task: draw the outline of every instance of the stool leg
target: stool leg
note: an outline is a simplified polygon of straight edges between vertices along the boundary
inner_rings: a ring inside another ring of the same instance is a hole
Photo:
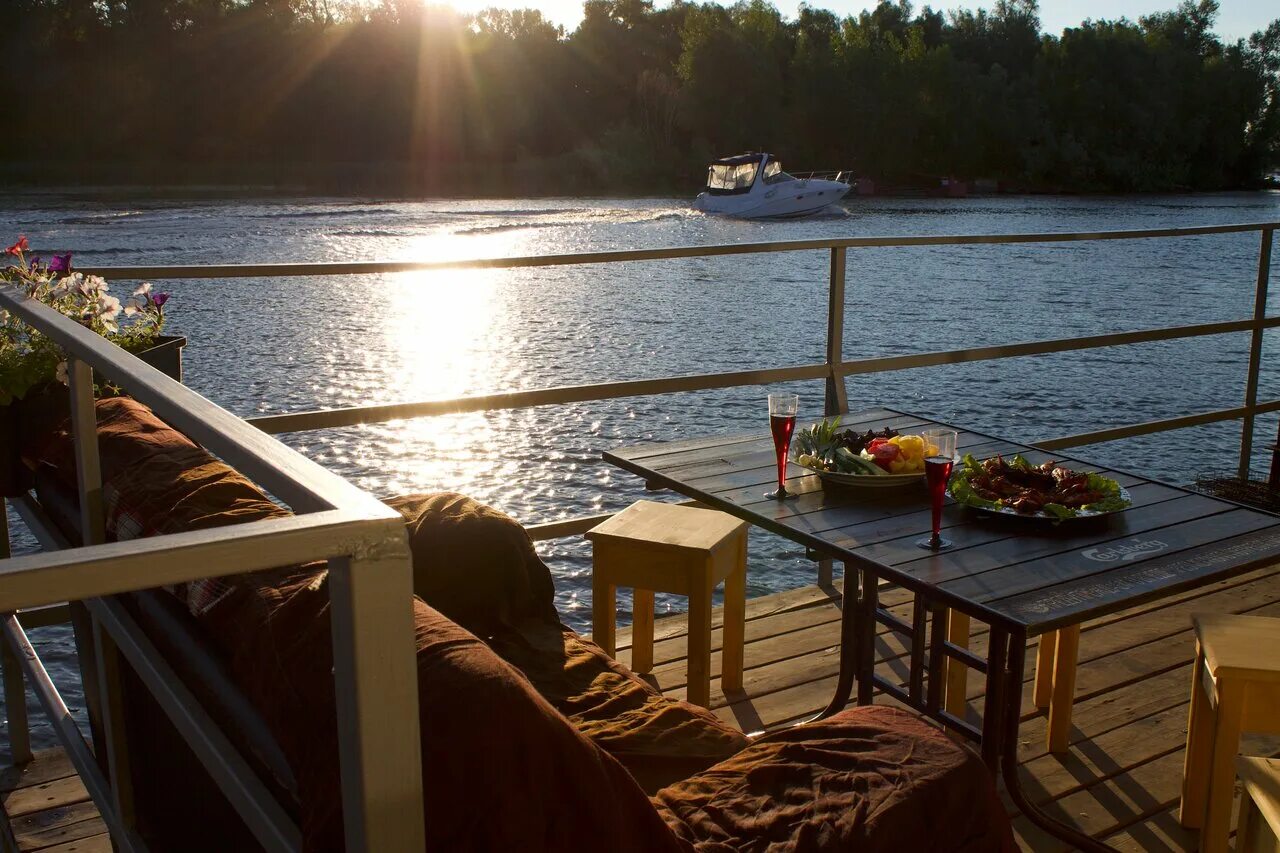
[[[689,597],[689,623],[687,669],[687,697],[689,702],[705,707],[709,705],[710,681],[711,586],[710,581],[712,568],[710,557],[701,568],[701,576],[693,580]]]
[[[723,691],[741,690],[743,682],[745,627],[746,547],[746,537],[744,533],[735,556],[736,564],[732,572],[726,577],[723,613],[722,669],[721,674]]]
[[[1060,629],[1057,634],[1053,673],[1053,688],[1048,720],[1048,751],[1060,754],[1068,749],[1071,726],[1072,707],[1074,696],[1080,625]]]
[[[945,709],[954,716],[964,718],[967,706],[967,685],[968,667],[960,660],[948,659]],[[970,619],[968,615],[955,610],[949,610],[948,623],[948,642],[968,649],[970,638]]]
[[[632,668],[636,673],[647,673],[652,670],[654,651],[654,591],[635,588],[633,592]]]
[[[616,618],[616,586],[605,579],[597,566],[593,573],[593,632],[592,639],[611,657],[616,656],[615,624]]]
[[[1058,635],[1055,630],[1041,635],[1038,646],[1035,681],[1033,695],[1033,704],[1038,708],[1044,710],[1049,708],[1051,704],[1053,679],[1053,669]]]
[[[1204,659],[1202,651],[1197,642],[1196,657],[1193,667],[1190,702],[1179,821],[1182,826],[1195,829],[1202,825],[1207,791],[1208,767],[1212,756],[1213,714],[1204,683]]]
[[[1227,850],[1231,814],[1234,797],[1235,760],[1238,753],[1242,719],[1244,694],[1243,685],[1219,678],[1217,688],[1217,709],[1214,715],[1212,755],[1208,775],[1208,789],[1199,847],[1201,853],[1223,853]]]

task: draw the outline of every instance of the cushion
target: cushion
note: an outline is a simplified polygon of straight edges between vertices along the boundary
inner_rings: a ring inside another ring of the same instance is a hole
[[[700,707],[665,697],[593,643],[561,624],[554,608],[552,578],[522,526],[510,517],[461,494],[443,493],[390,498],[385,502],[406,517],[414,563],[415,594],[459,624],[484,637],[497,654],[520,670],[540,693],[581,732],[622,762],[648,793],[706,768],[744,748],[750,742],[741,732]]]
[[[390,498],[385,503],[405,516],[412,547],[415,593],[456,623],[484,637],[522,618],[538,617],[558,624],[551,573],[536,553],[526,531],[517,522],[501,512],[462,495],[448,492],[426,495],[417,494]]]
[[[652,793],[669,784],[706,769],[745,748],[751,740],[704,708],[664,696],[625,666],[609,657],[599,646],[562,625],[527,620],[488,639],[499,655],[516,666],[542,695],[580,731],[623,763],[645,791]]]
[[[99,399],[96,408],[108,540],[126,540],[169,533],[204,529],[290,515],[289,511],[270,501],[254,484],[155,416],[148,408],[129,397]],[[76,470],[69,419],[53,420],[45,432],[32,438],[23,449],[24,462],[33,470],[41,502],[73,541],[79,541]],[[229,591],[230,579],[211,578],[172,589],[197,614],[205,612]]]
[[[415,598],[414,602],[428,849],[560,851],[576,850],[667,851],[689,849],[672,835],[641,790],[619,763],[568,724],[518,673],[500,659],[478,638]],[[342,850],[341,816],[326,575],[314,570],[301,570],[251,591],[244,586],[207,616],[205,623],[229,650],[232,671],[274,730],[296,771],[302,800],[305,850]]]
[[[671,829],[697,851],[779,851],[856,850],[860,853],[918,850],[961,852],[1016,851],[1010,824],[985,766],[976,755],[915,715],[886,705],[851,708],[825,720],[773,733],[713,768],[661,790],[653,799]]]

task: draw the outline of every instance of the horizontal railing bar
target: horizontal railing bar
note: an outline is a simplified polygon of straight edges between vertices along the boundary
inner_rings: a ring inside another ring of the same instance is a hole
[[[216,575],[233,575],[298,564],[340,555],[352,547],[372,551],[376,546],[367,543],[381,535],[383,548],[406,549],[402,520],[398,526],[399,537],[386,535],[384,522],[366,519],[346,509],[241,523],[236,525],[13,557],[0,561],[0,613],[158,586],[189,582],[209,576],[212,567],[217,567]]]
[[[1161,229],[986,235],[853,237],[661,248],[426,262],[399,261],[142,266],[108,266],[82,267],[79,271],[120,279],[190,279],[377,274],[418,271],[542,267],[608,263],[843,248],[888,248],[929,246],[1072,242],[1196,236],[1258,231],[1280,228],[1280,223],[1261,222],[1211,226],[1198,226]]]
[[[792,367],[558,387],[408,403],[372,405],[261,416],[247,419],[249,423],[267,433],[297,432],[411,418],[591,401],[826,378],[832,369],[825,363]],[[842,362],[835,369],[842,375],[866,374],[969,362],[1250,331],[1257,325],[1253,319],[1230,321],[1029,342]],[[1262,328],[1280,327],[1280,317],[1265,318]]]
[[[248,423],[270,434],[357,425],[418,417],[595,401],[628,397],[725,388],[824,378],[830,374],[830,369],[825,363],[781,368],[568,386],[409,403],[361,406],[347,408],[262,416],[248,419]]]
[[[1159,341],[1191,338],[1255,330],[1256,323],[1251,319],[1170,327],[1069,338],[1054,339],[898,356],[862,359],[841,363],[837,370],[843,375],[866,374],[987,360],[1029,356]],[[1262,329],[1280,327],[1280,317],[1269,317],[1260,325]]]
[[[1234,407],[1165,419],[1155,420],[1133,425],[1117,427],[1080,434],[1032,442],[1036,446],[1045,450],[1057,450],[1189,427],[1242,418],[1248,411],[1248,407]],[[1254,414],[1263,414],[1280,411],[1280,400],[1273,400],[1253,407]]]
[[[64,624],[70,621],[70,609],[68,603],[62,603],[21,610],[16,614],[24,630],[29,630],[56,625]]]
[[[146,849],[135,842],[135,837],[127,829],[116,812],[109,785],[98,765],[97,760],[44,666],[16,617],[7,613],[0,621],[4,636],[0,642],[8,642],[26,675],[27,683],[35,694],[92,800],[98,808],[101,818],[108,827],[115,849],[128,853]]]
[[[46,551],[55,551],[72,547],[44,511],[37,501],[33,500],[30,493],[24,493],[10,499],[30,532],[35,536],[42,549]]]
[[[399,519],[399,515],[351,483],[290,448],[247,426],[244,421],[53,309],[11,287],[0,287],[0,308],[8,309],[39,331],[147,404],[158,416],[291,505],[296,511],[305,512],[339,507],[360,508],[368,518]]]

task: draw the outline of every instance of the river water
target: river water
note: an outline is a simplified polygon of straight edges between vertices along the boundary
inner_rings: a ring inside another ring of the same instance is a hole
[[[188,386],[242,416],[595,382],[814,363],[824,359],[828,253],[805,252],[592,266],[340,277],[168,282],[170,330],[188,337],[185,365]],[[1280,220],[1280,192],[1147,197],[1003,197],[960,199],[857,199],[841,214],[803,221],[745,222],[703,217],[680,199],[537,199],[398,202],[304,199],[100,201],[63,193],[0,197],[0,241],[25,233],[38,254],[70,250],[82,265],[177,264],[468,258],[864,235],[977,234],[1150,228]],[[848,258],[845,357],[886,355],[1244,318],[1252,312],[1259,236],[1240,234],[1167,240],[850,250]],[[284,436],[285,442],[378,495],[443,490],[467,492],[529,524],[622,508],[646,494],[637,479],[600,461],[600,451],[630,443],[764,428],[763,388],[749,388],[435,418]],[[1027,441],[1241,404],[1249,335],[1235,335],[856,377],[848,382],[851,408],[889,405]],[[1240,436],[1237,424],[1221,424],[1076,449],[1078,455],[1185,483],[1203,471],[1233,467]],[[556,578],[557,605],[567,624],[590,629],[590,554],[582,540],[560,540],[540,547]],[[813,583],[814,567],[797,547],[775,537],[752,534],[749,596]],[[66,628],[35,631],[40,650],[73,705],[79,703]],[[1267,340],[1259,398],[1280,395],[1275,335]],[[822,383],[797,383],[803,417],[821,414]],[[1256,465],[1276,428],[1275,416],[1259,419]],[[659,595],[658,611],[680,610],[683,600]],[[18,550],[35,547],[12,518]],[[47,727],[36,727],[37,742],[52,743]],[[630,619],[626,597],[619,602],[619,620]]]

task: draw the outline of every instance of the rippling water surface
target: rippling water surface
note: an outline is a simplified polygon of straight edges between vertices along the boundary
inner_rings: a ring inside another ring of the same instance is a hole
[[[336,277],[171,282],[171,330],[187,336],[186,382],[219,404],[243,416],[605,381],[814,363],[824,359],[828,255],[824,251],[591,266]],[[83,265],[189,264],[292,261],[434,260],[864,235],[970,234],[1085,231],[1280,220],[1280,193],[1097,198],[872,199],[852,201],[846,214],[799,222],[751,223],[704,217],[678,199],[571,199],[386,202],[304,199],[102,202],[57,195],[0,198],[0,239],[23,232],[39,254],[70,250]],[[1242,318],[1252,312],[1258,248],[1257,233],[1170,240],[849,250],[845,357],[877,356]],[[468,493],[530,523],[622,508],[645,494],[637,479],[600,461],[600,451],[630,443],[764,428],[763,387],[423,419],[283,436],[290,445],[379,495],[447,489]],[[851,407],[888,405],[1027,440],[1241,404],[1249,338],[1240,334],[850,378]],[[1083,448],[1080,455],[1179,481],[1234,463],[1239,426],[1221,424]],[[560,540],[541,547],[556,576],[557,604],[567,623],[590,627],[590,553],[581,540]],[[751,540],[749,595],[813,583],[814,569],[798,546],[758,533]],[[66,629],[37,631],[42,651],[76,703]],[[1280,397],[1274,335],[1267,340],[1260,397]],[[822,383],[796,383],[804,416],[821,414]],[[1259,419],[1258,446],[1275,433],[1275,417]],[[682,599],[658,596],[658,610],[682,608]],[[15,528],[18,548],[33,548],[30,538]]]

